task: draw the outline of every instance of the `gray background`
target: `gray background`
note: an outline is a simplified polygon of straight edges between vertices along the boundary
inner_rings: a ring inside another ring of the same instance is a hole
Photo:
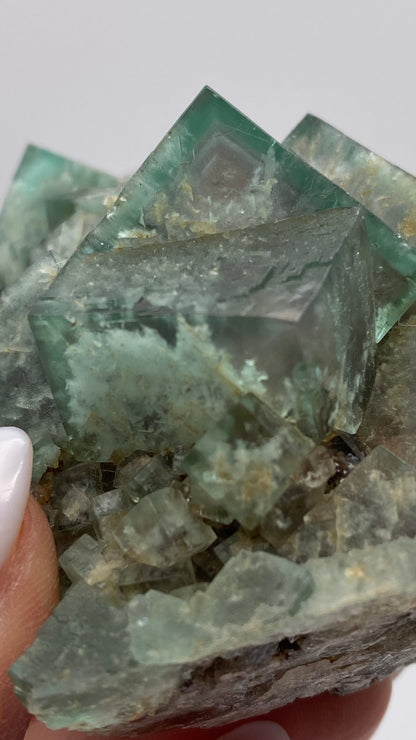
[[[31,142],[123,176],[135,170],[205,83],[209,84],[278,139],[282,139],[306,112],[313,112],[402,167],[416,174],[415,3],[397,0],[386,5],[378,1],[293,0],[283,4],[269,0],[165,0],[120,0],[116,3],[105,0],[0,0],[0,201],[3,197],[26,143]],[[390,711],[373,740],[414,740],[413,687],[416,683],[416,669],[411,668],[398,678]]]

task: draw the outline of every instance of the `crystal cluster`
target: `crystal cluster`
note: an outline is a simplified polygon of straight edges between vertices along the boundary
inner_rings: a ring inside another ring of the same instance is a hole
[[[307,116],[281,145],[210,89],[205,88],[127,183],[31,146],[27,149],[0,214],[0,307],[1,423],[21,426],[32,436],[35,452],[33,491],[45,509],[55,535],[61,571],[62,600],[29,649],[10,670],[18,694],[32,712],[52,728],[128,733],[172,727],[208,726],[260,713],[297,698],[328,690],[345,692],[361,688],[416,658],[415,610],[416,504],[414,377],[416,274],[416,180],[317,119]]]

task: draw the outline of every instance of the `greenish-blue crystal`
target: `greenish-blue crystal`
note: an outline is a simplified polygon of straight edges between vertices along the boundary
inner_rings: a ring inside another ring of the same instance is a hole
[[[15,281],[29,265],[33,264],[45,248],[44,242],[55,229],[74,214],[80,208],[76,200],[82,190],[94,188],[114,188],[118,183],[117,178],[30,144],[26,150],[18,168],[0,214],[0,290]]]
[[[386,225],[396,237],[390,244],[374,231],[374,242],[380,249],[375,255],[376,283],[376,302],[378,306],[377,336],[380,340],[403,313],[416,299],[416,277],[413,265],[416,253],[416,178],[367,149],[324,121],[312,115],[306,115],[285,140],[284,145],[301,157],[309,164],[349,194],[377,219],[367,219],[370,237],[372,233],[371,223],[376,226],[378,219]]]
[[[350,207],[361,205],[355,198],[275,140],[211,89],[205,87],[134,176],[128,181],[119,198],[103,220],[80,245],[79,254],[83,254],[117,248],[119,240],[127,236],[164,241],[244,227],[329,208]],[[398,320],[408,305],[416,299],[415,283],[412,279],[416,272],[416,254],[410,243],[378,215],[362,206],[370,240],[375,250],[375,266],[376,326],[379,339]]]
[[[118,187],[90,190],[86,193],[77,190],[73,195],[74,212],[58,225],[38,244],[38,239],[43,237],[36,228],[32,231],[32,215],[45,212],[44,192],[35,188],[36,179],[27,181],[22,177],[28,168],[33,175],[28,164],[8,194],[3,211],[13,217],[17,224],[14,243],[19,254],[23,254],[30,236],[31,254],[34,261],[14,282],[6,287],[1,294],[0,317],[0,424],[22,427],[31,437],[34,448],[34,479],[38,480],[48,465],[56,467],[59,456],[59,445],[65,448],[65,433],[51,392],[44,375],[28,320],[28,314],[33,305],[48,288],[79,242],[106,212],[108,201],[114,200]],[[48,183],[49,191],[53,190],[53,171],[58,179],[57,192],[59,193],[59,173],[69,189],[75,184],[69,175],[78,171],[78,165],[44,151],[30,149],[32,156],[28,157],[29,163],[43,163],[49,178],[44,173],[41,183]],[[81,167],[80,184],[87,179],[88,171],[93,182],[99,179],[98,174]],[[26,203],[22,195],[17,200],[14,195],[16,188],[32,199]],[[4,218],[0,216],[0,233],[5,234]],[[27,232],[21,233],[22,223]]]
[[[183,469],[199,484],[192,499],[198,503],[197,491],[203,489],[214,504],[221,506],[235,519],[248,529],[253,529],[264,519],[288,486],[289,477],[299,465],[299,458],[305,457],[312,447],[312,441],[301,434],[295,426],[280,419],[253,396],[244,396],[237,404],[230,408],[226,415],[199,440],[183,463]]]
[[[44,367],[73,450],[78,459],[106,459],[138,449],[150,451],[193,444],[243,394],[252,393],[317,442],[334,426],[354,432],[360,423],[363,403],[373,375],[374,339],[374,314],[371,255],[360,212],[345,208],[251,228],[164,244],[126,240],[118,250],[83,255],[69,262],[30,318]],[[352,280],[357,290],[351,293]]]

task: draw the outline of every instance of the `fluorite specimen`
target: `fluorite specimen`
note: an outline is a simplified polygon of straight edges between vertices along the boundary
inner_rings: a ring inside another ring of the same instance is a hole
[[[50,727],[124,733],[173,727],[209,726],[264,712],[299,697],[325,691],[353,692],[416,658],[415,608],[416,494],[413,358],[415,309],[391,328],[415,299],[416,254],[412,239],[415,180],[385,164],[362,180],[362,162],[381,161],[324,124],[308,119],[286,141],[324,171],[324,175],[281,145],[206,87],[118,195],[118,180],[32,148],[18,171],[1,216],[0,265],[5,264],[1,309],[2,424],[18,424],[30,432],[35,444],[34,493],[43,504],[55,534],[61,570],[62,600],[34,643],[10,670],[17,692],[29,709]],[[346,170],[350,194],[324,176]]]

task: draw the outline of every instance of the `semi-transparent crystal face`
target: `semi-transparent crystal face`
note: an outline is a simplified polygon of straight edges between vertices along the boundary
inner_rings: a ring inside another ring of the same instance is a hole
[[[273,139],[209,88],[204,89],[121,191],[118,180],[32,146],[25,155],[0,215],[0,272],[4,287],[0,309],[1,423],[21,425],[33,437],[35,457],[33,489],[53,527],[59,557],[62,600],[33,645],[11,669],[16,690],[29,709],[50,727],[113,734],[218,724],[261,713],[313,692],[358,690],[416,658],[414,631],[416,504],[413,313],[388,332],[415,297],[416,260],[412,240],[413,178],[378,160],[373,173],[369,153],[324,124],[303,122],[302,152],[306,157],[308,133],[320,129],[308,148],[320,157],[315,169]],[[297,144],[297,128],[286,144]]]
[[[408,258],[414,259],[416,243],[416,178],[382,158],[315,116],[307,115],[285,139],[284,144],[335,184],[347,192],[399,236],[408,247],[406,254],[400,250],[388,249],[383,252],[383,261],[379,263],[376,258],[376,271],[379,275],[376,302],[380,306],[377,325],[377,336],[381,339],[394,323],[394,316],[408,308],[415,299],[413,291],[412,267],[407,266]]]
[[[374,325],[371,254],[358,211],[336,210],[298,219],[166,245],[130,240],[117,250],[80,257],[70,262],[31,318],[41,357],[74,453],[78,459],[107,459],[139,449],[150,451],[183,445],[189,447],[226,413],[228,407],[242,394],[253,393],[316,442],[335,425],[354,432],[361,420],[362,403],[371,382],[374,350]],[[355,280],[358,294],[351,295],[350,280]]]

